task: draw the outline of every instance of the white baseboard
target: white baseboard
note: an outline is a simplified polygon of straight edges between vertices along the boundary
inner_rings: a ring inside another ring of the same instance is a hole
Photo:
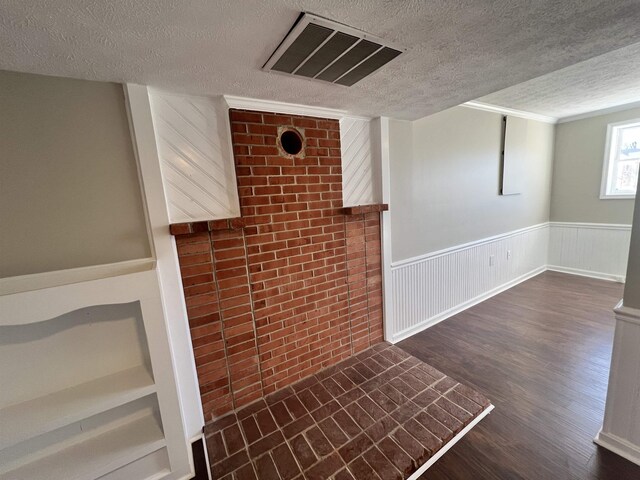
[[[603,432],[600,429],[594,440],[596,444],[640,466],[640,446],[631,443],[615,435]]]
[[[436,462],[477,424],[489,414],[495,407],[491,405],[486,409],[477,417],[472,421],[446,444],[432,457],[407,479],[409,480],[416,480],[429,468]]]
[[[525,281],[545,271],[546,267],[539,267],[526,274],[519,277],[489,291],[470,300],[460,304],[436,316],[426,319],[422,322],[415,325],[394,335],[390,342],[394,343],[398,342],[429,328],[455,315],[511,288],[516,285]]]
[[[575,268],[558,266],[554,265],[548,265],[547,270],[575,275],[621,283],[625,283],[625,276],[623,276],[607,273],[598,272],[587,270]]]

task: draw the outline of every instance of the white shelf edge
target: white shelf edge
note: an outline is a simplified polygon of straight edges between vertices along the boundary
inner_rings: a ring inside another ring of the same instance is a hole
[[[169,464],[168,451],[166,447],[158,450],[138,459],[131,463],[100,477],[98,480],[156,480],[163,479],[167,480],[170,474],[172,473]]]
[[[68,313],[83,308],[101,305],[129,303],[159,297],[157,274],[155,270],[144,271],[115,276],[37,290],[0,296],[0,326],[23,325],[51,320]]]
[[[52,431],[141,398],[156,392],[156,387],[151,375],[144,366],[138,366],[34,399],[0,409],[0,429],[2,433],[0,440],[0,450],[7,448],[29,439]]]
[[[0,480],[28,479],[33,480],[94,480],[135,461],[166,446],[166,441],[163,433],[154,415],[150,414],[108,430],[99,432],[97,434],[44,457],[37,458],[32,461],[12,470],[0,474]]]
[[[70,284],[150,270],[154,269],[156,262],[154,258],[139,259],[106,264],[75,268],[10,277],[0,278],[0,296],[37,290]]]

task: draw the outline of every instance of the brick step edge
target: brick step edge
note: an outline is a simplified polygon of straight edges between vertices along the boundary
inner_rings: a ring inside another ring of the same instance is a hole
[[[389,208],[388,204],[373,204],[369,205],[363,205],[347,207],[343,208],[343,214],[348,215],[354,215],[387,211]]]
[[[169,226],[170,232],[173,236],[213,231],[230,230],[235,230],[242,229],[245,225],[244,219],[237,217],[235,218],[226,219],[192,222],[172,224]]]

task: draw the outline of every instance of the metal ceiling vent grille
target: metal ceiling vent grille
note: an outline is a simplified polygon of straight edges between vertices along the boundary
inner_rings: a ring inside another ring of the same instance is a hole
[[[304,12],[264,66],[263,70],[305,77],[347,86],[351,86],[373,73],[405,51],[378,38],[348,26],[306,13]]]

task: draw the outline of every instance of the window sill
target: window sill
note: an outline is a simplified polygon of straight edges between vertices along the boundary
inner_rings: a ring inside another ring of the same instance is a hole
[[[600,195],[599,199],[604,200],[612,200],[629,199],[633,200],[637,196],[634,194],[630,194],[632,195]]]

